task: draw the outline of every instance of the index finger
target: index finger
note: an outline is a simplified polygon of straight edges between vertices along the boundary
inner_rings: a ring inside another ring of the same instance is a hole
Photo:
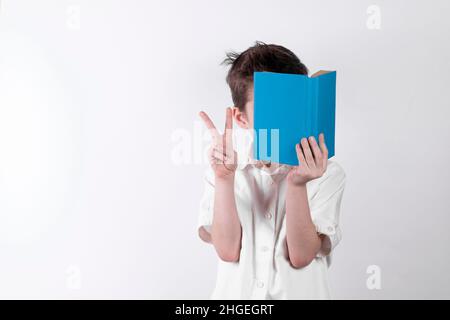
[[[214,124],[207,114],[203,111],[202,110],[199,114],[199,115],[205,124],[208,129],[210,130],[212,137],[216,139],[220,136]]]
[[[231,108],[228,107],[226,110],[226,116],[225,129],[230,129],[230,131],[233,127],[232,115],[232,111]]]

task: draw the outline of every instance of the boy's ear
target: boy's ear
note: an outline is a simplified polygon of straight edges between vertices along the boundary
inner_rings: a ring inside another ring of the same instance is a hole
[[[232,114],[234,119],[240,128],[244,129],[248,129],[249,127],[249,123],[248,118],[245,112],[241,111],[240,109],[236,107],[232,107]]]

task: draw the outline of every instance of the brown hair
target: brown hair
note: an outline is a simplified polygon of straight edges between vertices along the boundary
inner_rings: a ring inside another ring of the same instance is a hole
[[[299,74],[308,75],[308,69],[293,52],[283,46],[271,44],[268,44],[258,41],[254,45],[241,53],[233,52],[228,52],[222,64],[227,65],[231,65],[227,75],[226,80],[231,90],[233,104],[243,112],[248,99],[249,90],[253,84],[253,72],[261,71],[282,73]]]

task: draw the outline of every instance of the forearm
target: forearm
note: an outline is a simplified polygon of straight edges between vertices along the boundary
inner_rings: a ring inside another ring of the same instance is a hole
[[[307,193],[306,184],[298,185],[294,185],[288,184],[286,198],[286,227],[287,236],[286,238],[290,262],[294,267],[301,268],[307,266],[314,258],[321,248],[321,239],[317,233],[311,217]]]
[[[216,177],[215,184],[214,211],[214,215],[211,232],[211,236],[212,242],[220,258],[225,261],[238,261],[241,247],[241,227],[235,200],[234,185],[234,174],[231,177],[221,178]]]

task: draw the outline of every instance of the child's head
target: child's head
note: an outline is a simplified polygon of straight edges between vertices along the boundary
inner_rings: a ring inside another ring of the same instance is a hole
[[[307,75],[308,71],[306,67],[293,52],[282,46],[271,44],[267,44],[260,42],[256,42],[255,45],[240,53],[232,52],[228,53],[226,58],[223,63],[231,66],[227,76],[226,80],[230,88],[234,105],[233,112],[234,119],[240,127],[248,129],[253,128],[253,72],[261,72],[261,71],[282,73],[299,74]]]

